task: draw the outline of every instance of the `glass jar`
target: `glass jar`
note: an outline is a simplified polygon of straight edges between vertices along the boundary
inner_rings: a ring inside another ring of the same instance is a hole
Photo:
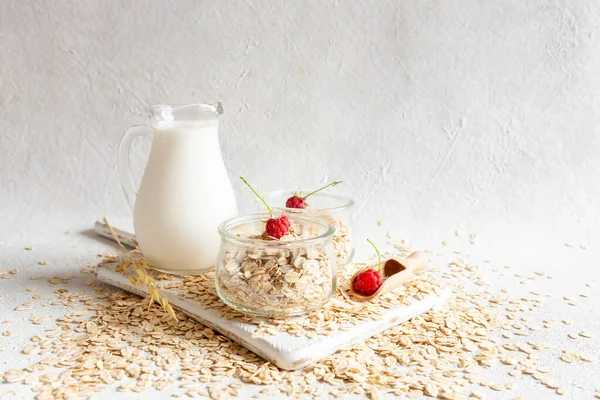
[[[272,192],[262,195],[265,200],[272,208],[283,210],[288,216],[293,215],[303,215],[313,218],[319,218],[331,224],[335,227],[335,232],[333,238],[333,244],[338,267],[343,268],[352,261],[355,252],[353,230],[353,215],[354,201],[346,197],[324,193],[317,193],[310,196],[307,200],[307,208],[303,209],[289,208],[285,207],[286,201],[289,197],[293,195],[294,191],[289,190],[287,191],[278,191]]]
[[[290,222],[290,235],[285,236],[280,240],[266,240],[262,237],[269,214],[265,213],[234,218],[224,222],[218,227],[221,238],[221,246],[217,262],[215,278],[217,293],[223,302],[234,309],[251,314],[268,317],[284,317],[301,315],[320,308],[332,297],[336,289],[336,264],[332,242],[335,229],[331,224],[319,219],[310,219],[303,216],[288,214]]]

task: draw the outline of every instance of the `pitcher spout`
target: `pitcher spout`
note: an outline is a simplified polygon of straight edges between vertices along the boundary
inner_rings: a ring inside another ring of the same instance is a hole
[[[159,122],[190,121],[194,121],[212,119],[218,118],[224,111],[221,101],[210,104],[202,104],[202,103],[183,105],[155,105],[150,107],[152,122]]]

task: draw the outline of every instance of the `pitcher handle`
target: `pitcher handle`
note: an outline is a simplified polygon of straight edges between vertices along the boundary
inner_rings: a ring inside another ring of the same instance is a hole
[[[137,138],[143,136],[152,137],[153,133],[153,129],[149,126],[145,125],[134,125],[129,127],[120,140],[118,151],[117,168],[121,183],[128,204],[133,213],[137,192],[131,171],[130,162],[130,152],[133,141]]]

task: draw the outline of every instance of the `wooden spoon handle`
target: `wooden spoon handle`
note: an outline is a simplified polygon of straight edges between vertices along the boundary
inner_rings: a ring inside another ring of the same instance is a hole
[[[401,287],[406,283],[416,278],[416,274],[409,270],[406,270],[401,273],[394,275],[386,280],[382,285],[379,295],[383,294]]]
[[[421,251],[417,251],[412,253],[406,258],[401,261],[402,265],[408,270],[416,274],[423,272],[427,267],[429,263],[429,258],[427,254]]]

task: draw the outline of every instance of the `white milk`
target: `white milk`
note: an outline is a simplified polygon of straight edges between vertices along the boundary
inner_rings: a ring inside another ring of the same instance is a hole
[[[138,193],[134,210],[134,225],[136,237],[140,247],[149,264],[159,270],[174,273],[200,272],[212,268],[215,264],[220,245],[220,237],[216,229],[221,222],[237,214],[237,207],[233,191],[222,158],[218,138],[218,118],[206,120],[174,122],[159,122],[155,127],[151,151]]]

